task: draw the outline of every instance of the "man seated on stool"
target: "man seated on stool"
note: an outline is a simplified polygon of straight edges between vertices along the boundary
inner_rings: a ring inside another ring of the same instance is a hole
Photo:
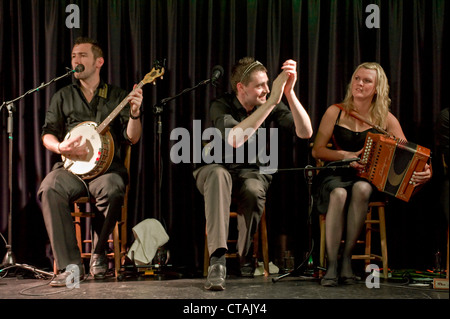
[[[249,159],[250,155],[243,161],[236,156],[237,149],[242,148],[251,149],[251,143],[256,143],[259,128],[268,128],[272,121],[277,127],[289,130],[300,138],[309,138],[313,135],[310,118],[296,96],[294,88],[297,78],[297,63],[291,59],[284,62],[281,72],[273,83],[272,94],[268,97],[270,92],[267,71],[263,64],[250,57],[242,58],[233,68],[230,81],[234,94],[228,94],[212,102],[210,109],[211,118],[214,126],[221,134],[221,145],[212,148],[225,146],[222,162],[205,165],[194,171],[197,186],[205,201],[206,228],[210,263],[205,288],[211,290],[221,290],[225,289],[226,265],[225,254],[227,250],[227,244],[231,199],[233,195],[237,202],[238,224],[238,242],[237,247],[241,263],[241,275],[246,276],[253,276],[255,265],[250,247],[264,209],[266,194],[272,179],[271,175],[262,172],[258,158]],[[281,100],[284,93],[290,107],[288,108]],[[234,150],[230,155],[229,146]]]
[[[71,212],[72,202],[80,197],[88,196],[88,191],[91,197],[96,199],[97,214],[92,226],[98,237],[93,253],[90,265],[90,273],[97,279],[103,279],[107,270],[106,255],[107,241],[115,226],[121,212],[128,176],[126,169],[120,156],[120,146],[126,141],[131,144],[137,143],[141,135],[140,108],[143,98],[142,89],[136,88],[127,96],[127,92],[117,87],[104,83],[100,77],[100,70],[104,62],[103,53],[96,41],[86,38],[78,38],[72,50],[72,65],[74,69],[80,64],[84,64],[84,71],[74,74],[74,83],[63,88],[54,95],[47,111],[42,134],[43,145],[52,152],[68,157],[78,156],[83,157],[87,155],[87,144],[82,142],[81,136],[72,136],[64,140],[65,134],[83,121],[104,121],[126,96],[129,102],[109,126],[113,137],[115,154],[110,167],[104,174],[86,181],[64,168],[62,162],[56,163],[52,170],[43,180],[38,192],[45,224],[58,268],[61,272],[49,284],[56,287],[65,286],[67,278],[74,280],[74,265],[79,267],[79,277],[85,276],[77,243]]]

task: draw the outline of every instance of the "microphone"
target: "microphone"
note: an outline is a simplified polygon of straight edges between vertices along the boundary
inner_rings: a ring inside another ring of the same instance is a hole
[[[351,167],[349,166],[348,166],[351,162],[359,161],[361,159],[357,157],[355,158],[344,159],[339,161],[335,161],[328,163],[325,167],[333,166],[337,166],[342,165],[342,168]],[[345,166],[346,164],[347,164],[347,166]]]
[[[84,65],[82,64],[78,64],[73,71],[75,73],[79,73],[84,71],[85,69]]]
[[[223,75],[224,71],[223,67],[219,65],[215,65],[212,70],[211,83],[214,85],[217,80]]]
[[[349,163],[353,162],[358,161],[361,159],[357,157],[355,158],[344,159],[338,162],[342,163]]]

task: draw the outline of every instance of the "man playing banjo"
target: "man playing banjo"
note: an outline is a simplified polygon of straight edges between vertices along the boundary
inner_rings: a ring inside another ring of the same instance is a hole
[[[41,183],[38,193],[42,206],[42,211],[46,227],[59,272],[49,285],[56,286],[65,286],[67,277],[77,275],[69,270],[78,264],[80,277],[85,275],[75,235],[71,213],[72,201],[83,196],[89,196],[96,199],[96,206],[98,213],[93,220],[93,227],[97,237],[90,265],[90,273],[97,279],[103,279],[107,270],[106,253],[107,241],[120,215],[126,186],[128,182],[128,175],[120,155],[120,148],[124,143],[135,144],[140,139],[141,133],[140,109],[143,98],[142,88],[136,86],[130,94],[119,88],[105,83],[100,77],[100,71],[104,61],[102,50],[94,40],[86,38],[78,38],[73,46],[71,62],[75,71],[73,84],[64,87],[54,95],[47,111],[42,133],[43,146],[66,159],[82,160],[92,156],[94,146],[87,138],[70,132],[83,123],[99,123],[107,118],[121,101],[128,102],[109,126],[109,133],[113,142],[108,150],[108,145],[99,146],[114,155],[102,173],[92,177],[80,176],[64,167],[62,162],[56,163],[51,171]]]

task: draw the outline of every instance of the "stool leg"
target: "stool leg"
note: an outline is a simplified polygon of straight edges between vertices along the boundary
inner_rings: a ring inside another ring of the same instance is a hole
[[[56,258],[53,263],[53,271],[54,275],[57,275],[59,272],[57,268],[56,262]]]
[[[75,221],[74,222],[75,226],[76,236],[77,241],[80,252],[81,253],[83,253],[82,245],[83,239],[82,241],[81,228],[81,221],[80,217],[75,217]]]
[[[114,253],[115,273],[116,278],[118,277],[121,265],[121,257],[120,246],[119,231],[119,227],[117,222],[116,225],[113,231],[113,239]]]
[[[365,262],[366,268],[371,262],[371,245],[372,245],[371,241],[372,237],[371,238],[372,230],[372,223],[370,222],[372,219],[372,207],[370,207],[366,217],[366,226],[365,251],[365,255],[369,257],[365,260]]]
[[[82,244],[81,224],[81,220],[78,216],[74,218],[75,232],[77,241],[80,252],[81,253],[83,253]],[[74,206],[75,209],[73,210],[78,213],[80,212],[80,210],[78,204],[75,203]]]
[[[325,225],[325,215],[321,214],[319,215],[320,233],[320,255],[319,260],[320,266],[321,268],[325,268],[325,253],[326,247],[325,242],[326,244],[325,237],[325,230],[326,232]],[[320,270],[319,273],[319,277],[323,276],[322,275],[322,270]]]
[[[265,212],[265,208],[260,223],[261,238],[262,244],[263,261],[264,267],[264,276],[267,276],[266,277],[270,275],[269,266],[268,246],[267,229]]]
[[[381,248],[382,256],[383,270],[383,274],[385,279],[388,279],[388,261],[387,244],[387,240],[385,222],[385,208],[381,206],[382,207],[378,207],[379,220],[380,224],[380,232]]]

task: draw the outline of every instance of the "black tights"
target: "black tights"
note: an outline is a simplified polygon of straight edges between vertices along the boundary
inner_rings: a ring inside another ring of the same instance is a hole
[[[346,189],[342,188],[336,188],[330,194],[330,199],[326,219],[326,238],[327,260],[327,272],[324,278],[338,278],[338,254],[344,229],[346,228],[346,235],[344,248],[342,256],[342,266],[340,276],[350,278],[353,274],[351,263],[351,258],[353,249],[360,234],[366,218],[370,196],[372,192],[372,188],[370,184],[364,181],[358,181],[353,186],[351,192],[351,196],[348,208],[347,223],[345,227],[345,210],[348,193]]]

